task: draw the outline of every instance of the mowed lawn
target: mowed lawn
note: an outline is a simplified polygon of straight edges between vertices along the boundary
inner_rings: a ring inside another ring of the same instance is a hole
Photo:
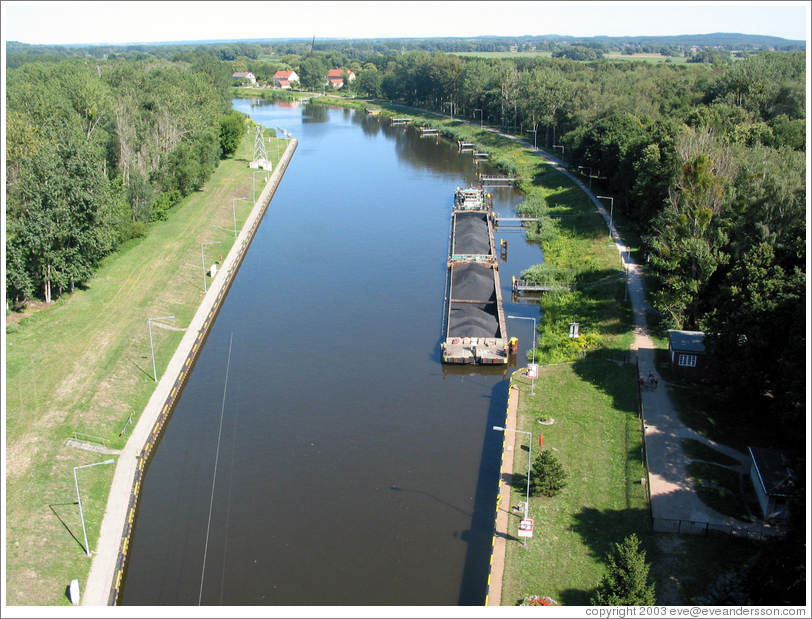
[[[234,212],[239,229],[253,207],[253,177],[247,161],[252,157],[253,140],[245,138],[235,158],[223,161],[206,186],[171,209],[168,221],[155,224],[145,236],[108,259],[88,285],[6,328],[6,349],[6,589],[8,605],[69,605],[65,590],[73,579],[79,579],[83,591],[92,558],[86,556],[74,479],[74,468],[118,457],[71,447],[66,443],[76,433],[104,439],[107,449],[121,449],[155,387],[147,319],[174,316],[151,325],[158,378],[171,358],[204,295],[201,243],[221,242],[203,247],[207,267],[227,254],[234,241]],[[114,466],[96,466],[77,471],[86,528],[91,550],[97,539],[113,473]],[[256,174],[256,194],[260,194],[263,173]]]
[[[512,511],[501,605],[515,605],[528,595],[550,596],[562,605],[587,605],[603,573],[606,554],[614,544],[632,533],[648,539],[646,492],[640,481],[643,476],[640,424],[637,408],[636,370],[634,364],[622,364],[598,357],[542,367],[535,383],[535,395],[531,395],[530,381],[524,377],[513,380],[521,387],[517,430],[532,433],[534,460],[539,452],[539,435],[543,434],[543,449],[552,452],[567,472],[567,486],[555,497],[530,497],[530,517],[535,523],[534,535],[525,549],[517,535],[517,526],[522,512]],[[521,447],[528,444],[527,434],[517,434],[511,507],[518,505],[526,496],[527,451]],[[543,418],[554,419],[552,426],[539,423]]]

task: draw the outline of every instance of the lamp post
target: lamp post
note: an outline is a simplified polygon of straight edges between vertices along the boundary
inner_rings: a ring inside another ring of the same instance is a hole
[[[533,360],[532,362],[535,366],[535,355],[536,333],[536,320],[533,316],[533,318],[508,315],[507,318],[512,319],[516,319],[533,320],[533,345],[532,349],[533,353]],[[535,395],[534,389],[534,385],[535,375],[531,376],[531,395]]]
[[[214,242],[209,242],[201,243],[201,257],[203,269],[204,292],[207,292],[206,271],[205,260],[203,250],[204,245],[216,244],[220,244],[222,241],[218,241]]]
[[[530,436],[528,447],[527,485],[526,497],[524,515],[526,521],[529,517],[529,502],[530,482],[532,455],[532,433],[524,431],[510,429],[499,426],[493,426],[493,430],[500,431],[510,431],[516,433],[526,434]],[[527,538],[525,538],[524,545],[527,546]]]
[[[529,129],[526,131],[534,133],[534,150],[537,150],[537,145],[536,147],[537,141],[537,130],[535,129]]]
[[[578,169],[588,169],[589,171],[589,187],[591,191],[591,186],[592,170],[591,166],[578,166]]]
[[[252,192],[253,202],[256,203],[255,179],[255,175],[260,172],[266,174],[268,173],[264,170],[260,171],[254,171],[252,174]],[[265,182],[267,182],[267,175],[264,179]]]
[[[151,351],[152,355],[153,370],[154,374],[154,381],[157,382],[157,373],[155,360],[153,340],[152,336],[151,327],[151,321],[174,319],[176,316],[166,316],[168,317],[148,318],[148,326],[150,338]]]
[[[116,461],[112,459],[106,461],[75,467],[73,469],[78,502],[84,537],[84,545],[87,556],[91,555],[88,543],[82,507],[81,500],[76,472],[79,469],[102,465],[112,464]]]
[[[474,111],[474,115],[476,118],[476,112],[479,112],[480,114],[480,127],[482,130],[483,124],[483,110],[481,109],[475,109]]]
[[[237,237],[236,216],[235,205],[235,201],[238,200],[247,200],[247,198],[243,197],[241,198],[232,198],[232,208],[233,212],[234,228],[234,234],[235,238]]]
[[[609,227],[610,235],[612,234],[613,218],[613,197],[601,196],[596,196],[597,198],[604,199],[608,199],[611,201],[610,206],[610,218]]]

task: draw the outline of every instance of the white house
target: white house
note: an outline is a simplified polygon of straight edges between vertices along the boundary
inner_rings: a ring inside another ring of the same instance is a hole
[[[284,89],[291,88],[291,82],[297,82],[301,80],[295,71],[287,71],[279,70],[272,76],[274,87]]]
[[[331,69],[326,76],[326,85],[328,85],[335,89],[341,88],[344,84],[343,76],[346,72],[348,81],[353,81],[356,77],[353,71],[345,69]]]
[[[232,75],[232,79],[236,81],[247,79],[252,84],[256,84],[256,77],[250,72],[234,72]]]
[[[751,468],[750,475],[765,521],[786,522],[789,517],[787,502],[788,496],[797,484],[797,479],[795,473],[796,464],[792,454],[784,451],[752,447],[747,447],[751,457]]]

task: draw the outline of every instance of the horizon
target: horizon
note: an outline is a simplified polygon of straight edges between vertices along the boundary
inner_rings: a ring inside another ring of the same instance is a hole
[[[591,38],[601,37],[622,38],[698,36],[712,34],[733,34],[774,37],[794,42],[809,40],[810,10],[808,2],[733,3],[679,2],[531,2],[504,1],[496,5],[478,0],[462,3],[444,1],[388,1],[380,3],[359,2],[354,0],[299,2],[198,1],[191,12],[187,2],[124,1],[118,2],[49,2],[12,1],[2,2],[2,40],[36,45],[111,46],[257,41],[324,40],[554,37]],[[251,16],[250,21],[223,18],[227,16]],[[530,34],[534,29],[548,34]]]
[[[693,37],[729,36],[754,37],[761,37],[780,40],[789,43],[806,43],[805,39],[788,39],[776,36],[737,32],[720,31],[709,33],[691,33],[671,35],[636,35],[614,36],[604,35],[584,36],[553,34],[450,36],[429,36],[425,37],[413,36],[389,37],[284,37],[217,39],[173,40],[159,41],[136,41],[116,42],[104,41],[97,43],[32,44],[21,41],[7,40],[4,43],[18,43],[26,45],[49,47],[112,47],[211,44],[250,43],[300,42],[309,43],[315,39],[316,43],[327,41],[359,41],[374,40],[378,41],[417,40],[441,40],[454,39],[467,40],[516,38],[514,39],[554,37],[564,39],[623,39],[627,38],[648,39],[659,39]]]

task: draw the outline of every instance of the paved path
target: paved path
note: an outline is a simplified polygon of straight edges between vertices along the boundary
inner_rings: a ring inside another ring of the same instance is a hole
[[[225,274],[236,265],[245,242],[250,244],[250,234],[263,211],[263,205],[270,199],[267,194],[273,191],[277,177],[284,172],[286,166],[278,166],[273,172],[231,249],[209,287],[179,346],[174,354],[118,458],[98,541],[85,590],[80,592],[82,606],[107,606],[117,577],[117,564],[129,511],[130,499],[136,477],[139,455],[150,438],[162,410],[206,321],[226,282]],[[288,145],[282,160],[288,160],[296,148],[297,140],[293,139]]]
[[[486,606],[501,606],[501,601],[506,548],[506,544],[511,537],[508,532],[511,519],[516,517],[511,511],[511,493],[515,439],[516,432],[504,432],[503,454],[498,497],[497,501],[496,516],[488,591]],[[506,428],[512,430],[516,430],[519,396],[518,386],[511,385],[509,393]]]

